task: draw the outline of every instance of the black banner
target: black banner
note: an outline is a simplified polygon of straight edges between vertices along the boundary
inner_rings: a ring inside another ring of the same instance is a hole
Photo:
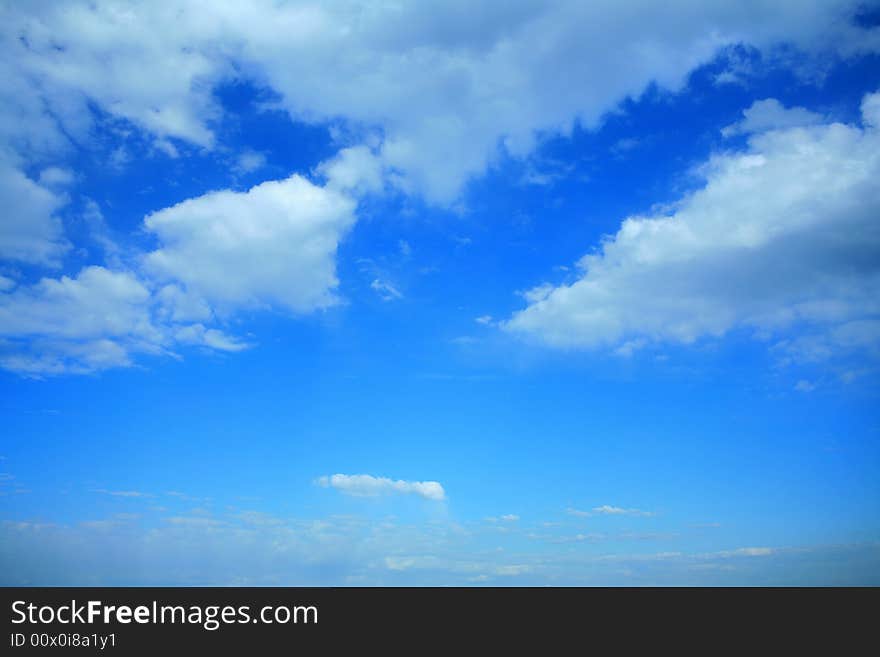
[[[474,648],[531,648],[540,654],[591,650],[609,644],[618,650],[702,647],[713,652],[720,647],[762,652],[771,647],[785,649],[802,642],[813,648],[825,647],[837,654],[844,643],[875,645],[872,632],[880,599],[879,589],[680,589],[458,588],[2,588],[4,631],[2,653],[13,655],[37,651],[121,654],[203,654],[215,650],[245,654],[291,653],[304,649],[328,652],[354,648],[398,654],[440,649],[469,654]]]

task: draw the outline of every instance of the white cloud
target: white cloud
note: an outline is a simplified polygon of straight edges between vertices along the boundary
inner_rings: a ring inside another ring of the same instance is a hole
[[[795,391],[807,393],[811,392],[816,389],[816,385],[807,380],[799,380],[794,387]]]
[[[391,301],[399,299],[403,297],[402,293],[392,284],[389,282],[378,279],[374,279],[371,283],[370,286],[380,297],[383,301]]]
[[[318,173],[326,177],[328,187],[352,193],[376,193],[382,191],[384,184],[382,163],[380,158],[365,146],[356,146],[343,149],[332,158],[321,163],[317,168]]]
[[[529,305],[503,324],[505,329],[559,347],[624,347],[633,340],[691,342],[705,336],[720,336],[736,327],[750,327],[770,336],[783,329],[799,328],[797,336],[777,346],[792,357],[822,358],[840,350],[874,349],[880,340],[880,240],[876,219],[880,210],[880,138],[877,94],[867,96],[863,104],[863,127],[836,123],[773,130],[750,135],[746,152],[716,154],[699,169],[706,186],[680,200],[671,214],[628,217],[616,234],[605,239],[598,252],[586,255],[577,263],[582,273],[573,284],[540,287],[528,297]]]
[[[96,370],[131,365],[130,354],[134,351],[155,353],[161,350],[162,332],[153,324],[149,310],[150,291],[132,274],[112,271],[99,267],[88,267],[75,278],[63,276],[59,279],[45,278],[33,286],[22,286],[0,296],[0,366],[29,375],[55,374],[65,372],[87,373]]]
[[[219,351],[237,352],[249,348],[251,345],[232,338],[217,329],[207,328],[201,324],[191,324],[193,325],[182,326],[174,332],[174,337],[179,343],[201,345]]]
[[[764,547],[745,547],[732,550],[715,552],[704,556],[711,557],[726,558],[746,556],[747,557],[756,557],[771,556],[779,552],[778,548]]]
[[[219,81],[244,76],[269,86],[281,95],[280,105],[296,119],[316,122],[342,120],[354,135],[365,129],[384,135],[374,154],[395,184],[439,202],[452,202],[468,178],[482,174],[497,155],[500,142],[516,157],[529,153],[539,133],[567,133],[576,120],[591,127],[628,95],[638,95],[652,81],[667,89],[680,89],[690,71],[728,45],[744,44],[768,51],[781,42],[815,53],[844,56],[878,49],[877,31],[859,27],[847,20],[861,4],[859,0],[783,2],[777,0],[724,4],[679,0],[661,6],[652,2],[541,2],[522,0],[502,4],[465,2],[373,3],[348,2],[319,5],[307,2],[189,3],[170,0],[137,4],[113,0],[97,3],[83,1],[59,3],[7,3],[0,12],[4,33],[0,71],[5,82],[0,113],[0,138],[30,151],[57,148],[70,135],[79,140],[87,138],[92,119],[89,102],[152,133],[167,149],[175,138],[209,149],[215,142],[212,126],[221,111],[210,92]]]
[[[63,187],[72,184],[75,179],[73,172],[68,169],[57,167],[48,167],[40,172],[39,179],[39,184],[45,187]]]
[[[412,494],[429,500],[440,501],[445,500],[445,492],[441,484],[435,481],[416,481],[394,480],[383,477],[376,477],[365,474],[348,475],[342,474],[335,474],[330,476],[322,476],[316,481],[320,486],[334,488],[346,494],[361,497],[371,497],[392,494]]]
[[[247,346],[216,329],[206,328],[200,324],[188,325],[172,323],[161,297],[153,294],[148,283],[132,273],[93,266],[83,269],[76,277],[44,278],[36,284],[16,287],[0,294],[0,367],[31,376],[68,373],[87,373],[110,368],[130,366],[134,354],[168,354],[175,344],[199,344],[216,350],[237,351]]]
[[[721,130],[724,137],[740,134],[749,134],[771,130],[806,126],[819,124],[823,122],[823,116],[800,107],[786,108],[776,99],[772,98],[756,101],[743,112],[744,119]]]
[[[8,3],[0,7],[0,149],[0,201],[9,211],[0,224],[0,258],[55,267],[68,248],[57,213],[66,200],[61,189],[72,181],[70,171],[46,165],[67,148],[90,146],[96,118],[121,133],[138,127],[154,138],[152,149],[173,157],[194,148],[215,148],[214,126],[222,116],[212,91],[223,80],[244,79],[272,88],[294,120],[338,123],[341,151],[315,170],[327,183],[322,187],[296,175],[239,192],[215,191],[148,215],[144,223],[160,242],[134,274],[125,273],[112,257],[107,277],[93,272],[4,291],[3,366],[28,372],[88,371],[131,364],[135,352],[164,353],[175,345],[198,341],[215,349],[236,350],[246,346],[210,324],[242,308],[278,307],[302,314],[334,304],[336,246],[354,221],[355,197],[393,187],[453,205],[467,179],[483,174],[504,147],[514,157],[528,156],[540,134],[567,134],[576,122],[592,128],[622,100],[655,82],[666,89],[681,89],[689,72],[728,45],[742,43],[766,49],[782,41],[815,53],[845,55],[877,49],[877,34],[847,22],[857,0],[781,4],[770,0],[728,7],[681,0],[663,8],[654,3],[513,2],[503,5],[450,2],[401,4],[347,3],[318,6],[304,2],[188,3],[166,0],[144,4],[80,1],[61,3]],[[787,348],[816,354],[833,344],[874,340],[872,325],[854,324]],[[628,320],[584,337],[580,319],[548,341],[590,343],[632,330]],[[527,298],[532,306],[509,324],[547,337],[541,321],[531,322],[525,314],[560,297],[560,288],[547,287]],[[98,283],[101,278],[140,285],[147,296],[129,302]],[[66,311],[85,312],[71,326],[102,325],[86,335],[69,335],[57,325]],[[652,332],[688,337],[706,327],[671,327],[659,319]],[[134,155],[123,143],[106,159],[108,167],[121,166]],[[261,165],[260,154],[246,151],[234,165],[245,172]],[[26,318],[47,320],[47,325],[27,332],[13,310]],[[123,315],[91,316],[88,310],[105,304]],[[93,233],[110,258],[113,245],[102,229]],[[400,295],[390,282],[374,282],[389,299]],[[879,103],[868,99],[865,122],[877,119]],[[23,174],[26,164],[42,171],[39,185]],[[98,227],[100,212],[87,211]]]
[[[91,492],[117,497],[138,498],[153,497],[152,494],[134,490],[118,490],[96,489]]]
[[[611,505],[602,505],[592,509],[593,513],[601,515],[619,515],[640,516],[644,517],[653,516],[653,512],[644,511],[639,509],[629,508],[624,508]]]
[[[504,521],[505,522],[515,522],[519,520],[520,519],[518,515],[514,514],[507,514],[500,516],[500,520]]]
[[[144,226],[158,237],[159,247],[141,258],[142,270],[136,271],[90,266],[74,277],[44,278],[36,284],[14,287],[14,282],[4,278],[0,298],[0,366],[28,375],[79,373],[132,365],[137,353],[169,354],[176,345],[199,345],[218,351],[237,352],[251,345],[226,334],[217,327],[218,319],[242,308],[281,308],[304,314],[336,303],[335,255],[338,243],[353,222],[356,202],[339,191],[315,185],[296,174],[285,180],[266,182],[240,194],[229,190],[208,193],[146,216]],[[99,207],[88,200],[84,217],[91,230],[92,239],[101,245],[106,256],[118,264],[117,247],[110,238]],[[49,192],[24,178],[25,187],[50,196]],[[400,296],[393,286],[384,285],[381,294]]]
[[[66,202],[64,195],[35,183],[21,172],[0,158],[0,205],[3,209],[3,217],[0,221],[0,258],[48,266],[59,266],[61,256],[70,248],[63,236],[62,224],[56,213]]]
[[[266,156],[262,153],[250,150],[247,150],[239,154],[234,167],[236,172],[243,174],[251,173],[260,169],[266,165]]]
[[[124,272],[114,272],[101,267],[87,267],[75,278],[63,276],[59,279],[44,278],[32,287],[20,287],[11,293],[0,296],[0,335],[67,338],[88,340],[109,336],[127,336],[154,341],[157,335],[145,306],[150,296],[148,289],[134,275]]]
[[[226,313],[239,308],[277,306],[302,314],[329,306],[337,302],[332,290],[336,287],[335,256],[338,243],[354,220],[355,202],[341,193],[314,185],[297,174],[284,180],[265,182],[242,193],[227,190],[209,193],[148,215],[144,222],[147,229],[158,236],[162,246],[144,257],[145,270],[160,279],[181,284],[188,293],[204,300],[212,307]]]

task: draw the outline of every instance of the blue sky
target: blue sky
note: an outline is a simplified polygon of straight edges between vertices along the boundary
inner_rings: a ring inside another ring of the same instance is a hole
[[[840,1],[705,6],[701,3],[508,3],[319,4],[303,3],[43,3],[3,5],[0,74],[0,386],[0,584],[276,584],[301,585],[880,584],[880,232],[880,33],[871,3]]]

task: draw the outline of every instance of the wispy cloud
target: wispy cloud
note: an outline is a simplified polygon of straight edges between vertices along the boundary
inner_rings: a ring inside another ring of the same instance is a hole
[[[135,498],[145,498],[154,497],[154,495],[145,492],[133,490],[117,490],[97,489],[93,489],[92,492],[116,497]]]
[[[384,301],[391,301],[402,298],[403,295],[392,283],[378,279],[374,279],[370,285],[370,286],[380,297]]]
[[[592,508],[593,513],[601,515],[622,515],[648,517],[655,515],[653,512],[632,508],[625,508],[609,505],[603,505]]]
[[[603,505],[594,507],[589,511],[582,510],[574,508],[565,509],[567,514],[576,517],[588,517],[596,515],[619,515],[648,517],[656,515],[654,512],[633,508],[626,508],[610,505]]]

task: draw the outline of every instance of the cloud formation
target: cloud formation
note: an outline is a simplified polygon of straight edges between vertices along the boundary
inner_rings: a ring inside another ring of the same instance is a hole
[[[67,135],[85,139],[93,119],[89,103],[152,134],[161,149],[177,153],[172,138],[206,149],[216,145],[214,125],[222,113],[211,92],[223,80],[246,77],[278,92],[280,104],[294,119],[315,122],[344,119],[352,135],[382,135],[374,154],[351,151],[337,168],[364,172],[367,159],[374,159],[400,189],[417,192],[436,202],[451,202],[470,177],[481,175],[503,149],[517,157],[529,154],[539,134],[568,132],[577,121],[591,128],[624,97],[639,95],[650,82],[672,90],[682,87],[689,72],[727,46],[742,44],[770,51],[781,43],[826,56],[846,56],[878,49],[878,31],[853,22],[860,0],[784,2],[766,0],[728,5],[682,0],[660,5],[650,2],[541,2],[526,0],[504,3],[438,2],[317,4],[309,2],[189,3],[172,0],[138,4],[120,1],[84,2],[8,4],[1,10],[4,93],[0,129],[23,148],[44,150],[65,141]],[[375,177],[355,176],[375,186]]]
[[[0,258],[14,261],[51,267],[59,266],[61,258],[70,246],[64,238],[62,223],[56,213],[67,201],[62,193],[51,189],[50,181],[44,186],[33,181],[16,168],[2,161],[0,156],[0,205],[3,209],[4,218],[0,222]]]
[[[604,515],[620,515],[639,516],[646,517],[654,515],[655,513],[632,508],[624,508],[611,505],[603,505],[592,508],[592,512],[597,514]]]
[[[357,198],[393,189],[440,205],[454,205],[468,181],[485,173],[500,157],[527,158],[546,135],[568,135],[576,124],[592,129],[626,97],[637,97],[652,83],[666,90],[682,89],[691,71],[731,45],[750,45],[770,56],[783,43],[809,56],[844,57],[878,51],[880,30],[853,22],[858,0],[782,3],[769,0],[724,7],[688,0],[661,7],[654,3],[516,1],[504,4],[447,2],[314,4],[309,2],[189,3],[169,0],[147,3],[79,1],[61,3],[6,3],[0,11],[0,202],[9,210],[0,224],[0,257],[14,263],[57,269],[70,249],[59,216],[75,177],[59,164],[76,149],[98,150],[107,135],[133,134],[147,142],[156,157],[224,153],[217,133],[224,111],[214,92],[222,83],[244,81],[272,92],[275,106],[300,123],[329,124],[337,153],[312,169],[313,181],[298,175],[258,185],[247,191],[215,190],[148,214],[143,225],[159,244],[135,263],[123,264],[103,228],[94,232],[106,258],[105,266],[27,284],[5,271],[0,281],[0,308],[47,324],[25,327],[19,318],[1,327],[4,368],[34,374],[89,371],[134,364],[134,353],[168,353],[176,346],[193,345],[234,352],[248,345],[225,334],[220,323],[242,308],[308,313],[335,303],[337,245],[355,221]],[[641,319],[626,311],[642,299],[626,300],[633,268],[619,267],[620,280],[584,295],[588,285],[541,289],[530,296],[531,305],[506,326],[561,346],[615,342],[630,332],[683,340],[721,332],[739,323],[764,324],[772,293],[742,312],[730,311],[731,291],[687,290],[679,312],[670,316],[662,293]],[[732,132],[785,128],[753,136],[751,149],[782,168],[793,129],[816,121],[808,111],[782,108],[771,99],[752,107]],[[836,345],[874,341],[877,325],[857,317],[785,349],[815,355]],[[121,314],[103,330],[63,336],[49,303],[62,298],[68,311],[120,305]],[[657,222],[634,218],[598,260],[584,260],[592,279],[610,281],[617,274],[599,271],[630,243],[654,240],[629,234],[645,225],[658,230],[658,250],[675,238]],[[759,160],[721,155],[707,166],[708,192],[688,202],[720,197],[735,168],[745,171]],[[819,153],[814,176],[830,170],[823,158],[836,156],[859,191],[857,155],[871,151],[875,131],[852,136],[854,155],[846,160],[847,143],[833,153]],[[839,296],[825,289],[792,312],[798,317],[837,312]],[[803,127],[803,148],[837,148],[822,126]],[[261,153],[244,151],[233,166],[233,173],[255,172],[266,160]],[[120,299],[98,280],[126,282],[139,299]],[[372,287],[386,300],[401,296],[394,284],[377,278]],[[690,274],[669,264],[657,280],[677,281]],[[120,145],[108,158],[109,167],[130,158]],[[86,214],[113,225],[93,202]],[[844,304],[859,304],[866,295],[858,292]],[[825,200],[828,206],[846,190],[835,190]],[[690,224],[684,201],[679,218]]]
[[[295,174],[285,180],[265,182],[241,193],[227,190],[209,193],[148,215],[144,221],[145,227],[159,238],[161,246],[144,257],[144,269],[160,280],[178,283],[189,293],[224,312],[243,307],[279,307],[303,314],[335,303],[332,291],[336,286],[335,257],[339,241],[354,221],[355,202],[348,196],[314,184]]]
[[[795,331],[797,337],[778,338],[777,347],[794,358],[817,359],[839,351],[876,350],[880,336],[880,237],[876,218],[880,212],[880,94],[868,94],[862,104],[862,126],[833,123],[778,128],[775,122],[750,135],[746,151],[716,154],[698,170],[706,185],[681,199],[669,214],[628,217],[615,235],[606,238],[597,252],[585,255],[578,263],[580,277],[571,284],[539,286],[528,298],[530,304],[503,324],[506,330],[558,347],[580,348],[642,346],[652,341],[686,343],[745,327],[771,338],[784,330]]]
[[[416,481],[394,480],[384,477],[376,477],[366,474],[347,475],[343,474],[336,474],[329,476],[322,476],[316,481],[320,486],[333,488],[345,494],[360,497],[373,497],[392,494],[416,495],[425,499],[436,501],[441,501],[445,499],[445,491],[440,483],[435,481]]]

